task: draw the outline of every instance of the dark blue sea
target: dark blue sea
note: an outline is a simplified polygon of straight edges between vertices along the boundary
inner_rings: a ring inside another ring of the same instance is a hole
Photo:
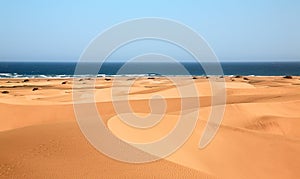
[[[73,77],[76,66],[76,62],[0,62],[0,78],[11,78],[34,77]],[[223,71],[224,75],[243,75],[266,76],[280,76],[287,75],[300,76],[300,62],[223,62],[221,64]],[[136,63],[131,66],[135,70],[130,71],[130,70],[123,74],[121,73],[117,75],[181,75],[176,69],[173,64],[169,63]],[[120,62],[112,62],[108,63],[104,63],[98,73],[99,76],[104,75],[111,76],[116,75],[118,71],[124,64]],[[187,62],[182,64],[188,72],[192,75],[206,75],[203,69],[200,64],[196,63]],[[85,71],[78,75],[90,75],[89,71]],[[91,63],[87,63],[87,67],[91,67],[96,66]],[[156,69],[161,69],[157,71],[161,73],[156,73]],[[149,69],[153,69],[153,71],[149,71]]]

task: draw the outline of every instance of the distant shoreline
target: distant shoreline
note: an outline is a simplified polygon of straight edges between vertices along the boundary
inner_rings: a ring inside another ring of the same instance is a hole
[[[256,75],[225,75],[221,76],[217,75],[210,75],[206,76],[202,75],[157,75],[159,76],[153,75],[149,75],[151,76],[144,74],[146,75],[102,75],[94,76],[90,75],[70,76],[63,76],[65,75],[59,76],[61,75],[55,76],[50,76],[40,75],[16,77],[0,77],[0,80],[19,79],[23,79],[21,80],[28,79],[80,79],[95,78],[99,79],[108,77],[111,78],[147,78],[151,77],[158,78],[170,78],[174,77],[191,78],[224,78],[222,77],[231,78],[235,78],[238,76],[238,78],[249,77],[268,78],[277,77],[281,77],[283,78],[287,76],[291,76],[293,78],[300,78],[300,75],[281,75],[275,76],[277,75],[270,76]]]

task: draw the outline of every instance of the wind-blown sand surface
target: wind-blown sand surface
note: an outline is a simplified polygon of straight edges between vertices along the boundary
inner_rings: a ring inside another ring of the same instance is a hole
[[[24,79],[0,79],[0,178],[127,178],[253,178],[300,178],[299,166],[300,162],[300,77],[293,77],[293,79],[285,79],[281,77],[252,77],[242,78],[225,77],[226,83],[227,103],[223,121],[213,141],[205,149],[199,149],[198,144],[210,113],[211,94],[208,80],[202,77],[195,79],[182,77],[180,85],[185,86],[195,83],[197,87],[199,100],[201,104],[200,115],[196,127],[188,141],[178,150],[167,158],[154,162],[142,164],[131,164],[119,162],[110,158],[99,152],[90,145],[81,132],[75,118],[72,101],[72,89],[73,79],[31,79],[27,82],[23,82]],[[136,80],[129,91],[129,102],[134,112],[142,116],[147,115],[150,111],[148,100],[154,93],[164,96],[167,105],[166,116],[158,125],[148,130],[142,130],[131,127],[120,121],[113,107],[111,96],[111,85],[115,79],[109,80],[98,78],[96,82],[96,103],[100,114],[110,130],[119,137],[126,140],[137,142],[153,141],[162,137],[174,127],[180,113],[180,97],[176,88],[171,82],[163,77],[153,79],[141,78],[131,79],[125,78],[116,82],[116,89],[121,88],[124,81],[129,80]],[[79,83],[89,83],[93,79],[82,79]],[[76,89],[83,94],[85,89]],[[127,95],[120,91],[119,95]],[[32,88],[38,88],[35,92]]]

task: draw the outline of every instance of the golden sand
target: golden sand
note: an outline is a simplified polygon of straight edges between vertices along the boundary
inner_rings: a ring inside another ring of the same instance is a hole
[[[211,95],[210,86],[207,79],[200,77],[196,79],[181,77],[182,85],[195,84],[198,90],[198,97],[201,104],[200,115],[196,127],[188,141],[176,152],[164,159],[154,162],[142,164],[132,164],[120,162],[109,158],[92,147],[81,132],[74,115],[72,96],[73,79],[31,79],[27,82],[23,82],[24,79],[0,79],[0,178],[125,178],[234,178],[300,178],[299,166],[300,162],[300,77],[285,79],[281,77],[247,77],[248,79],[241,78],[225,77],[227,98],[224,118],[217,134],[211,143],[205,149],[199,149],[198,145],[208,117],[211,111]],[[115,79],[108,81],[101,77],[96,80],[95,98],[99,113],[110,130],[120,138],[136,142],[154,141],[165,135],[173,128],[180,113],[180,97],[175,85],[164,77],[153,79],[141,78],[131,79],[125,78],[116,82],[114,88],[122,87],[122,80],[135,80],[129,92],[129,102],[134,112],[141,116],[147,115],[150,111],[148,99],[154,94],[163,95],[167,105],[165,118],[156,126],[147,130],[141,130],[128,126],[120,121],[113,107],[111,95],[112,85]],[[92,79],[83,79],[81,84],[88,83]],[[32,88],[38,88],[35,92]]]

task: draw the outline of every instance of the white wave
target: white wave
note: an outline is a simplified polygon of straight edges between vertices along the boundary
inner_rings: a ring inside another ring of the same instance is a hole
[[[0,73],[0,77],[10,77],[14,75],[10,73]]]

